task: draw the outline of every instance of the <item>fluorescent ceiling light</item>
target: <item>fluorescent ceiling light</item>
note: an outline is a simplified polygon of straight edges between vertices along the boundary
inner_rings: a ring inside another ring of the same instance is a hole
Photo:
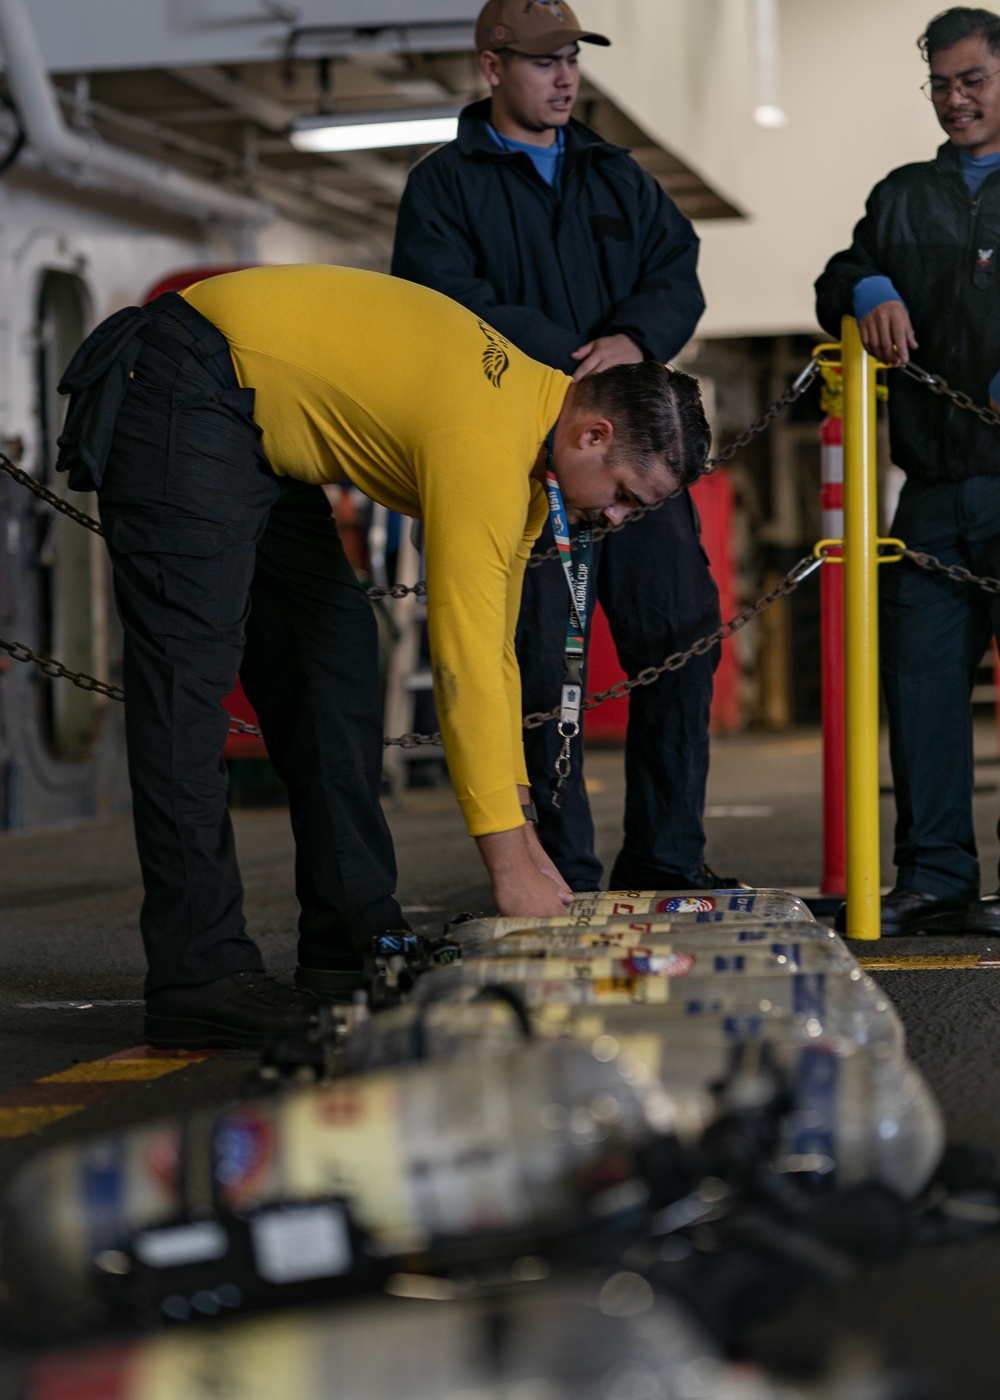
[[[426,107],[417,109],[332,115],[324,114],[295,120],[289,132],[289,140],[297,150],[312,153],[335,152],[435,144],[452,140],[457,135],[458,109],[453,107]]]
[[[780,33],[779,0],[756,0],[757,82],[757,103],[754,113],[754,120],[762,129],[775,131],[788,127],[789,119],[781,104]]]

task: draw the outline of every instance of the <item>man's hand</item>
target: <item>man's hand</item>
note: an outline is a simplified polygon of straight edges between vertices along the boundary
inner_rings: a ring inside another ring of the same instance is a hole
[[[564,914],[573,896],[566,886],[562,892],[549,873],[543,871],[536,865],[528,835],[529,824],[511,830],[477,837],[477,843],[490,877],[494,900],[501,915],[529,917],[556,917]]]
[[[909,363],[911,351],[919,348],[907,308],[900,300],[889,300],[873,308],[859,323],[860,334],[865,350],[883,363],[893,365]]]
[[[632,338],[622,332],[597,338],[585,344],[572,353],[572,358],[580,363],[573,375],[574,381],[578,381],[588,374],[607,369],[615,365],[642,363],[645,357],[643,351]]]
[[[555,883],[560,896],[567,896],[572,899],[573,893],[557,868],[540,843],[533,823],[527,822],[525,829],[525,836],[529,849],[529,853],[537,869],[547,878]]]

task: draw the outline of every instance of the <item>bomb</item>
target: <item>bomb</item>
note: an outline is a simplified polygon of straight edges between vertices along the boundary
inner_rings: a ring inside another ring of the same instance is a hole
[[[843,944],[831,929],[814,921],[796,921],[756,920],[748,917],[703,925],[672,916],[595,915],[576,918],[519,919],[503,918],[472,920],[453,925],[444,946],[499,954],[512,949],[581,947],[611,945],[628,947],[643,943],[648,935],[672,935],[708,946],[735,943],[747,944],[799,940]],[[434,947],[431,943],[428,954],[434,960]]]
[[[732,890],[646,891],[618,891],[583,893],[575,897],[569,911],[571,915],[582,916],[626,914],[656,914],[698,922],[726,922],[730,917],[765,919],[780,921],[810,921],[813,917],[804,901],[782,890],[737,888]]]
[[[531,986],[468,983],[456,973],[427,977],[419,1001],[387,1012],[358,1027],[344,1046],[347,1062],[354,1070],[414,1057],[490,1057],[526,1033],[545,1038],[566,1037],[588,1045],[593,1054],[640,1066],[640,1074],[652,1076],[669,1095],[712,1090],[729,1075],[735,1056],[756,1042],[791,1085],[789,1107],[781,1122],[781,1149],[775,1160],[776,1169],[814,1173],[842,1186],[875,1179],[910,1197],[926,1184],[943,1150],[943,1127],[939,1111],[922,1078],[904,1056],[901,1030],[887,1006],[873,1019],[863,1013],[869,989],[847,980],[841,991],[841,1028],[854,1034],[831,1036],[817,1016],[800,1017],[729,1013],[666,1016],[664,1005],[593,1005],[562,998],[530,999]],[[842,1003],[854,1004],[854,1022]],[[523,1004],[518,993],[530,993]]]
[[[0,1222],[0,1267],[8,1293],[22,1311],[66,1330],[125,1315],[187,1319],[207,1305],[236,1308],[372,1286],[410,1256],[437,1259],[501,1255],[530,1237],[538,1245],[607,1225],[648,1198],[650,1186],[637,1178],[637,1155],[653,1142],[696,1142],[716,1112],[710,1095],[698,1090],[670,1097],[634,1057],[600,1056],[576,1043],[526,1045],[489,1059],[453,1060],[390,1069],[239,1105],[223,1111],[83,1140],[44,1152],[21,1169],[7,1193]]]

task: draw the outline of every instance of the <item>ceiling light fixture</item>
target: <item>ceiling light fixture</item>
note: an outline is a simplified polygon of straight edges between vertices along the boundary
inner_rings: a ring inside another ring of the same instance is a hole
[[[756,29],[758,102],[754,112],[754,119],[758,126],[771,131],[781,130],[788,126],[789,119],[780,101],[780,29],[779,0],[756,0]]]
[[[435,144],[453,140],[457,134],[458,108],[442,106],[390,111],[358,112],[334,115],[322,114],[296,119],[289,131],[289,140],[298,151],[313,153],[326,153]]]

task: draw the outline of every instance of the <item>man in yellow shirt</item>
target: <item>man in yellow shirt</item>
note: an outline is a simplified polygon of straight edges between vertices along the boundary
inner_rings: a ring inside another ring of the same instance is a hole
[[[546,468],[554,471],[570,519],[621,519],[637,504],[653,504],[689,483],[704,467],[709,437],[694,380],[657,364],[623,366],[579,382],[526,357],[482,320],[436,292],[381,275],[325,265],[260,268],[220,276],[109,318],[77,353],[61,387],[74,395],[60,445],[72,486],[97,488],[125,634],[126,734],[145,896],[141,924],[148,957],[147,1034],[158,1045],[254,1043],[273,1029],[301,1024],[315,996],[337,995],[359,984],[361,957],[376,933],[406,925],[397,905],[391,840],[378,803],[381,748],[374,624],[369,604],[348,570],[319,485],[345,476],[388,507],[425,521],[430,636],[436,700],[451,777],[471,835],[479,845],[501,913],[558,914],[570,894],[523,818],[528,786],[521,737],[520,683],[513,642],[525,562],[546,515]],[[300,914],[298,993],[269,978],[245,929],[221,757],[228,723],[220,705],[239,672],[290,800]]]

